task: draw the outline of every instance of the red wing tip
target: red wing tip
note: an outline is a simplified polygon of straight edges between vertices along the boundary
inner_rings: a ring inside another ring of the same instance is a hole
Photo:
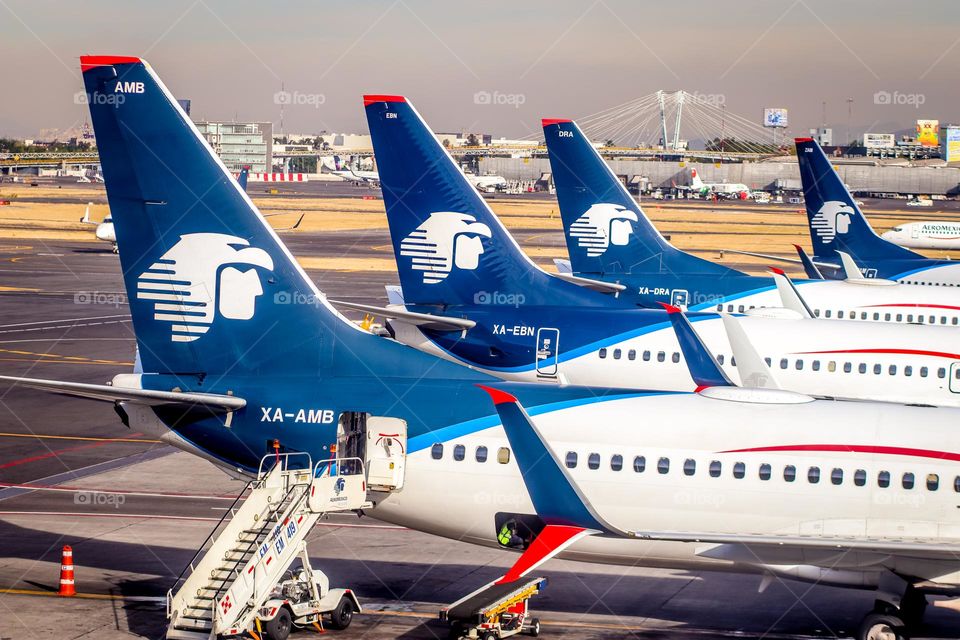
[[[680,308],[670,304],[662,302],[658,302],[667,312],[669,314],[682,313],[682,310]]]
[[[795,143],[801,143],[812,142],[814,138],[810,137],[803,137],[801,138],[795,138]]]
[[[100,56],[86,55],[80,57],[81,67],[81,71],[84,72],[97,67],[104,66],[112,66],[118,64],[134,64],[142,62],[142,58],[129,56]]]
[[[501,390],[483,385],[476,385],[489,394],[495,405],[507,403],[514,403],[518,401],[513,395]]]
[[[710,385],[698,385],[694,391],[695,393],[699,393],[706,389],[710,388]]]
[[[373,104],[382,102],[389,103],[407,103],[405,96],[376,94],[374,95],[363,95],[363,102],[365,107]]]
[[[559,118],[543,118],[542,121],[542,126],[545,127],[552,125],[566,123],[571,123],[572,121],[571,119]]]
[[[799,251],[803,250],[801,246],[797,244],[796,244],[791,245],[795,248],[795,250]]]
[[[771,266],[767,268],[775,274],[784,276],[786,275],[784,270],[780,268],[772,266]]]

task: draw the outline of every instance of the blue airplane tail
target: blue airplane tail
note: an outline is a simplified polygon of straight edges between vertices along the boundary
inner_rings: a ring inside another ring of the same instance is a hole
[[[364,102],[404,298],[407,304],[423,305],[498,304],[544,304],[611,305],[611,299],[548,275],[527,257],[436,138],[414,107],[403,96],[367,95]]]
[[[225,375],[332,375],[369,374],[368,361],[387,362],[395,369],[411,368],[423,374],[436,364],[433,358],[420,359],[419,354],[360,330],[335,312],[289,252],[147,63],[135,57],[83,56],[81,66],[118,243],[122,269],[143,372],[193,375],[214,381]]]
[[[739,272],[686,253],[673,246],[662,236],[576,124],[568,119],[544,119],[542,122],[573,272],[583,274],[654,274],[727,276]]]
[[[250,168],[249,166],[244,166],[241,170],[238,175],[237,179],[238,183],[243,191],[246,191],[247,189],[248,180]]]
[[[838,260],[837,251],[848,253],[857,261],[922,258],[918,254],[885,240],[875,233],[817,142],[811,138],[797,138],[795,142],[799,167],[803,186],[814,258]]]

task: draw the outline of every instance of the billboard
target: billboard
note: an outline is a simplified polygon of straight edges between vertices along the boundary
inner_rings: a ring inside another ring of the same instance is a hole
[[[943,129],[943,147],[941,152],[942,158],[948,162],[960,162],[960,126],[945,126]]]
[[[786,128],[788,125],[788,110],[784,108],[765,108],[763,115],[763,126],[773,128]]]
[[[918,143],[924,147],[932,147],[939,146],[939,120],[917,120],[917,134],[916,138]]]
[[[866,132],[863,137],[863,146],[866,148],[895,148],[896,139],[894,134],[876,133],[872,133]]]

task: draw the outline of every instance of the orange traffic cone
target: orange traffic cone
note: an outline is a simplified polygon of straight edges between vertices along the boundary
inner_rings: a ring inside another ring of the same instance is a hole
[[[60,577],[59,596],[74,596],[76,593],[74,579],[74,569],[72,547],[66,544],[62,550],[62,559]]]

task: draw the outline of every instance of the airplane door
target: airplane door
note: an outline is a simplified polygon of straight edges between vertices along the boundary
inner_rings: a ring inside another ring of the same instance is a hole
[[[558,354],[559,330],[552,328],[540,328],[537,330],[536,343],[537,347],[536,352],[536,369],[538,376],[556,377],[558,372]]]
[[[404,480],[407,439],[407,422],[399,418],[371,416],[367,421],[366,444],[365,450],[366,456],[364,460],[367,473],[367,481],[371,490],[382,491],[394,491],[402,488]]]
[[[949,374],[949,390],[954,393],[960,393],[960,363],[951,363]]]
[[[916,239],[918,239],[920,234],[920,230],[919,226],[915,225],[911,225],[911,238]]]

